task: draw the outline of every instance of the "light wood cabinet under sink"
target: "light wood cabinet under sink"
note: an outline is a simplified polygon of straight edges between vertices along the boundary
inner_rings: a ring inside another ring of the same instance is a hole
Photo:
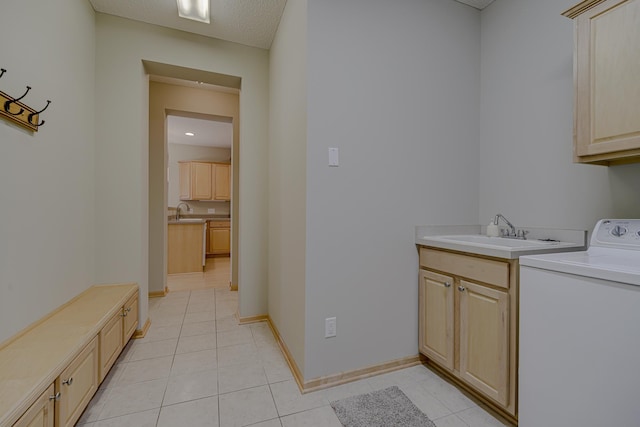
[[[518,259],[499,259],[421,246],[419,250],[420,268],[419,299],[419,350],[440,371],[514,421],[517,419],[517,365]]]

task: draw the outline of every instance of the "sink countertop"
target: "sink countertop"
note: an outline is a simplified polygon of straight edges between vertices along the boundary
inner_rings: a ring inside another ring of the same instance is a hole
[[[182,219],[178,220],[173,219],[168,221],[168,224],[172,225],[177,224],[181,225],[196,224],[205,224],[207,220],[200,218],[186,218],[186,221]]]
[[[200,219],[204,221],[230,221],[231,219],[228,214],[196,214],[190,213],[192,214],[181,214],[180,217],[182,219]],[[176,223],[175,214],[168,216],[168,223]]]
[[[587,243],[587,230],[577,230],[552,229],[533,227],[518,227],[529,231],[527,239],[523,241],[523,246],[530,245],[532,241],[537,242],[541,239],[553,239],[559,241],[554,243],[536,245],[531,247],[510,247],[518,239],[491,238],[491,244],[468,241],[447,239],[446,236],[485,236],[487,226],[473,225],[447,225],[443,226],[416,226],[415,231],[415,245],[427,246],[506,259],[516,259],[524,255],[541,254],[555,252],[567,252],[585,250]],[[500,245],[501,241],[506,241],[504,247]]]

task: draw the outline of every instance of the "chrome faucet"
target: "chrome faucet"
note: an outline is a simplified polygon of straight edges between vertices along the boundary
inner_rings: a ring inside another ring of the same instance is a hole
[[[509,230],[505,235],[504,233],[502,237],[507,237],[514,238],[518,237],[516,229],[510,221],[505,217],[502,214],[498,213],[495,217],[493,223],[498,226],[499,219],[502,218],[509,228]],[[524,235],[522,237],[524,240]]]
[[[182,202],[178,204],[176,208],[176,221],[179,220],[180,216],[180,208],[183,204],[184,205],[187,207],[187,211],[189,211],[190,207],[187,203]]]

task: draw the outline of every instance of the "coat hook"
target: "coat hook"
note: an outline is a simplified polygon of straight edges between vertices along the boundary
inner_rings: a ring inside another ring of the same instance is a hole
[[[35,126],[41,126],[46,123],[45,122],[44,120],[37,124],[32,122],[32,118],[36,115],[37,115],[45,111],[48,107],[51,102],[50,100],[47,100],[47,105],[41,110],[34,113],[29,114],[28,119],[29,123]]]
[[[20,111],[16,113],[11,113],[10,111],[10,107],[12,103],[15,103],[19,101],[25,97],[31,89],[31,87],[30,86],[26,86],[27,90],[26,91],[21,97],[11,100],[5,102],[4,108],[6,112],[12,115],[16,116],[20,115],[24,112],[24,108],[20,108]]]
[[[6,69],[0,68],[0,78],[3,76],[6,71]]]

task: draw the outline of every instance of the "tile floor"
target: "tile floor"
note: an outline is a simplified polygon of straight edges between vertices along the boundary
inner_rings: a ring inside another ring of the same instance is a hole
[[[440,427],[498,427],[506,425],[499,421],[451,385],[423,366],[417,366],[316,392],[301,395],[268,325],[264,322],[238,326],[234,316],[237,305],[237,293],[223,288],[170,292],[165,298],[150,299],[150,315],[153,324],[144,339],[130,341],[77,424],[87,427],[220,427],[242,426],[265,427],[340,427],[340,423],[329,405],[331,401],[395,385],[399,386],[410,399]]]
[[[170,292],[190,290],[195,290],[219,287],[228,287],[231,279],[231,257],[215,257],[206,259],[205,267],[202,273],[171,274],[167,276],[167,286]]]

